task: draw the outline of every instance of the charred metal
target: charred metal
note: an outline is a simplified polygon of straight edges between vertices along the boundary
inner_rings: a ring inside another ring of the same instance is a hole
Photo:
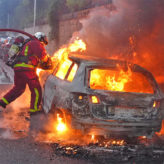
[[[47,79],[44,89],[43,108],[47,113],[52,110],[58,109],[62,109],[65,113],[69,113],[72,117],[71,125],[75,129],[79,129],[86,133],[93,133],[99,135],[110,136],[111,134],[116,135],[141,136],[152,136],[156,132],[160,131],[163,117],[162,114],[163,109],[162,108],[163,94],[153,76],[150,72],[138,65],[130,63],[123,61],[116,60],[104,59],[82,56],[71,55],[69,58],[72,62],[78,64],[78,69],[73,80],[71,82],[66,79],[61,79],[55,76],[55,73],[51,74]],[[97,68],[101,69],[117,70],[119,66],[120,68],[126,72],[129,68],[133,72],[143,75],[149,83],[153,89],[153,93],[127,92],[112,91],[108,90],[92,89],[89,84],[90,71]],[[93,103],[92,100],[93,96],[97,98],[96,103]],[[68,70],[67,77],[71,70]],[[57,70],[53,71],[56,72]]]

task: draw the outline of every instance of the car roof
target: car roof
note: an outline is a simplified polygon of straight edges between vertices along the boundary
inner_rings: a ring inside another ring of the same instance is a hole
[[[84,63],[86,67],[96,68],[98,67],[113,68],[120,67],[126,70],[129,68],[133,71],[136,72],[140,72],[145,75],[148,79],[152,79],[150,80],[152,84],[152,85],[156,87],[156,88],[160,88],[159,87],[151,72],[150,72],[144,68],[136,64],[130,63],[131,62],[116,59],[112,59],[106,58],[104,59],[92,56],[84,55],[86,54],[81,55],[77,54],[69,54],[68,58],[69,57],[72,61],[79,63]]]
[[[118,64],[124,66],[126,66],[128,64],[133,65],[133,64],[126,61],[116,59],[102,58],[92,56],[84,55],[86,54],[81,55],[75,54],[71,54],[70,53],[69,58],[72,60],[79,63],[83,63],[82,62],[89,66],[90,65],[98,65],[105,66],[109,65],[107,66],[111,65],[111,66],[113,65],[114,66]]]

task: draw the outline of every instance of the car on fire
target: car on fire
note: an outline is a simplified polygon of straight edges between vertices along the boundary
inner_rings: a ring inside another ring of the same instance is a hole
[[[80,130],[85,134],[92,134],[106,136],[111,136],[115,135],[132,137],[135,136],[144,136],[151,137],[156,132],[160,131],[162,123],[162,107],[163,93],[151,73],[141,66],[124,61],[109,59],[104,59],[79,55],[69,55],[68,58],[58,63],[54,69],[53,73],[49,75],[44,85],[43,108],[46,113],[48,113],[54,110],[56,111],[60,110],[64,115],[67,121],[69,120],[72,128]]]

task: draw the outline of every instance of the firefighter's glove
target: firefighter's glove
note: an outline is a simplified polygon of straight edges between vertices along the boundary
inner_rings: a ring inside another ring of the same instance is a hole
[[[50,57],[47,58],[49,59],[45,62],[41,62],[39,65],[39,67],[45,70],[49,70],[53,69],[53,65],[52,61]]]

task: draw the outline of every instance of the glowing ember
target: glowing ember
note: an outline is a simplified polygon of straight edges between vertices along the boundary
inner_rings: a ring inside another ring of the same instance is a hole
[[[67,126],[66,125],[63,121],[59,114],[57,114],[57,123],[56,130],[61,133],[66,131],[67,130]]]
[[[110,139],[106,141],[104,141],[104,142],[99,144],[99,146],[103,147],[107,147],[106,148],[114,145],[118,146],[122,146],[126,144],[127,143],[123,140],[116,140]]]
[[[155,101],[154,100],[153,107],[155,108],[157,106],[157,102]]]
[[[140,136],[139,138],[140,140],[148,138],[145,136]]]

